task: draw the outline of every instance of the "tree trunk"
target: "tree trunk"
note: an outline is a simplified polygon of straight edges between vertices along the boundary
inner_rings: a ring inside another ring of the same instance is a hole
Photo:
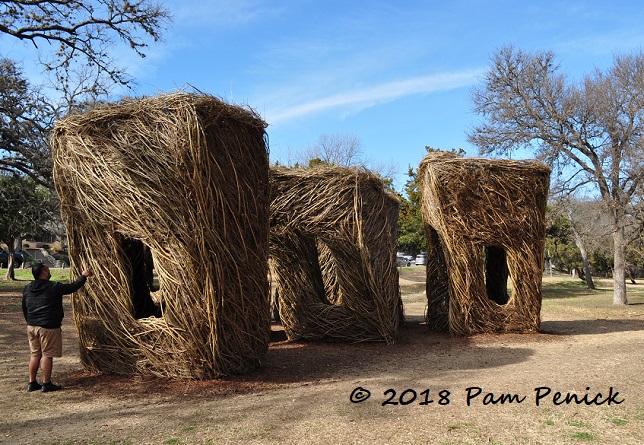
[[[13,238],[10,242],[6,243],[8,248],[9,253],[7,263],[7,272],[5,276],[5,280],[15,280],[14,261],[15,246]]]
[[[17,252],[22,252],[22,236],[20,236],[16,238],[15,243],[15,248],[14,253]],[[23,261],[22,268],[24,269],[26,266],[27,261]],[[23,258],[24,260],[24,255]]]
[[[613,232],[614,250],[614,267],[613,271],[614,291],[613,304],[620,305],[628,304],[626,293],[626,289],[625,270],[626,266],[625,255],[625,239],[623,226],[621,224],[617,224]]]
[[[13,255],[10,255],[8,259],[8,265],[7,272],[5,276],[6,281],[7,280],[15,280],[15,273],[14,260]]]
[[[588,257],[587,252],[584,241],[581,236],[577,231],[574,226],[574,224],[570,224],[571,229],[573,233],[575,239],[575,243],[579,249],[582,257],[584,277],[581,278],[586,280],[588,290],[589,289],[595,289],[595,286],[592,277],[590,269]]]

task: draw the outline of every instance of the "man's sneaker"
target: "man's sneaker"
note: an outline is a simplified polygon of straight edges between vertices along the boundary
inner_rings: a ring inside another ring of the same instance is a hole
[[[43,387],[37,382],[29,382],[27,390],[30,392],[39,390]]]
[[[46,383],[43,383],[42,388],[42,392],[47,392],[56,391],[62,389],[62,386],[56,385],[50,382]]]

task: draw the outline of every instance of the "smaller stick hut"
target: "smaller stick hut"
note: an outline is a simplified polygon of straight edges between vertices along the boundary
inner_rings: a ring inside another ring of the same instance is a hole
[[[61,211],[68,233],[72,270],[90,267],[94,273],[87,286],[73,296],[72,305],[79,336],[81,361],[90,370],[109,373],[153,375],[178,378],[205,379],[246,372],[260,365],[267,350],[270,331],[268,265],[269,182],[265,124],[256,114],[206,95],[175,93],[156,97],[128,100],[69,117],[58,123],[53,134],[54,181],[61,201]]]
[[[326,166],[306,169],[275,168],[271,170],[271,195],[270,250],[279,301],[279,314],[289,339],[360,341],[394,341],[402,311],[395,254],[399,201],[385,190],[383,182],[375,175],[364,170]]]
[[[429,328],[436,331],[448,331],[461,336],[480,333],[531,332],[537,331],[540,325],[541,298],[545,235],[545,214],[549,182],[550,168],[540,162],[462,158],[452,153],[436,152],[426,156],[418,169],[422,194],[422,212],[428,243],[427,280],[426,284],[428,303],[426,318]],[[508,277],[512,283],[512,292],[508,291]]]

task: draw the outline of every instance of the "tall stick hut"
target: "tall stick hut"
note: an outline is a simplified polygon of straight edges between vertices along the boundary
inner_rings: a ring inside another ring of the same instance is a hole
[[[270,328],[268,301],[268,235],[269,203],[268,157],[264,131],[266,124],[254,113],[206,95],[175,93],[151,98],[131,99],[67,118],[57,124],[53,137],[54,178],[68,235],[73,271],[91,267],[95,276],[72,299],[74,319],[79,333],[81,362],[89,369],[108,373],[141,374],[180,378],[205,379],[246,372],[260,365],[267,350]]]
[[[418,169],[422,193],[422,213],[428,241],[427,288],[428,305],[426,319],[430,329],[464,335],[495,332],[534,332],[540,327],[540,317],[545,235],[545,214],[549,183],[550,168],[540,162],[462,158],[451,153],[437,152],[426,156]],[[508,278],[512,283],[512,291],[508,292]]]

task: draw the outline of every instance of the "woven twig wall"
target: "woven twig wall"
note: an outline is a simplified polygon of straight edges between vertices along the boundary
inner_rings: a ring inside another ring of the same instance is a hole
[[[540,326],[541,290],[545,236],[545,214],[549,182],[550,168],[540,162],[462,158],[450,153],[438,152],[427,155],[420,165],[419,174],[423,198],[422,211],[428,242],[427,289],[428,307],[426,317],[430,329],[465,335],[488,332],[535,332]],[[512,284],[511,294],[507,289],[508,277]]]
[[[88,267],[95,273],[86,286],[74,295],[72,302],[75,322],[79,332],[81,359],[88,369],[103,372],[204,379],[245,372],[259,365],[267,351],[270,328],[268,301],[268,235],[269,203],[268,158],[263,121],[256,114],[205,95],[177,93],[151,98],[128,100],[67,118],[57,125],[53,136],[54,180],[61,202],[61,212],[68,231],[73,272]],[[152,281],[152,266],[158,276],[158,285]]]
[[[364,170],[335,167],[318,167],[310,169],[296,169],[276,168],[271,170],[271,219],[270,254],[274,267],[274,276],[280,300],[280,317],[288,337],[292,339],[394,342],[402,310],[395,257],[398,211],[398,200],[385,190],[383,183],[377,176]]]

